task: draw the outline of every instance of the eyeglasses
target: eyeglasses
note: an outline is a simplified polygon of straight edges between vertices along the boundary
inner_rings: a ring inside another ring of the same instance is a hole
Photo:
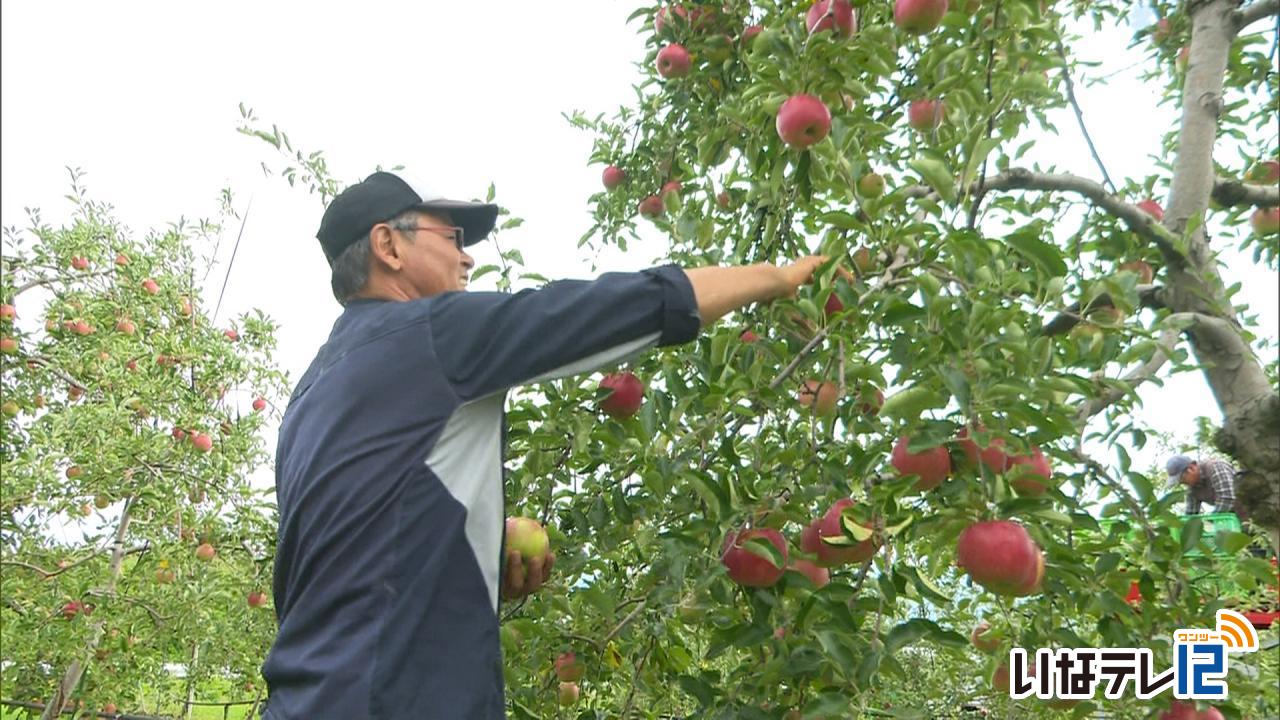
[[[402,232],[419,231],[443,231],[447,233],[444,237],[451,237],[459,251],[463,250],[464,246],[464,231],[462,227],[452,226],[413,226],[409,227],[395,227]]]

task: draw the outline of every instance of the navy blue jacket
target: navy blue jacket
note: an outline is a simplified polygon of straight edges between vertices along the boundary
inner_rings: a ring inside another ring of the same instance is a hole
[[[700,323],[692,288],[682,269],[668,266],[637,273],[609,273],[594,281],[561,281],[518,293],[450,293],[408,302],[350,301],[292,395],[281,424],[275,465],[279,523],[273,592],[280,630],[263,668],[270,692],[263,718],[278,720],[389,718],[494,720],[505,717],[498,612],[504,521],[503,459],[505,440],[504,398],[510,387],[586,372],[613,364],[651,347],[687,342],[696,336]]]

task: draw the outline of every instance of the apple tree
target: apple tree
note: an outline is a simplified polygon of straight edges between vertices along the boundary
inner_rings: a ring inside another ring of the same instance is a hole
[[[1162,143],[1168,156],[1139,177],[1112,177],[1098,156],[1096,178],[1068,174],[1036,162],[1036,142],[1056,131],[1053,110],[1079,110],[1073,89],[1092,72],[1073,52],[1090,28],[1124,23],[1131,3],[1004,0],[791,3],[689,0],[637,8],[632,18],[647,41],[635,102],[609,118],[575,115],[572,122],[594,134],[602,181],[583,248],[627,247],[656,230],[665,241],[659,260],[685,265],[779,263],[814,252],[832,259],[803,293],[720,322],[688,346],[646,354],[606,373],[542,384],[509,398],[509,514],[540,520],[557,554],[554,578],[539,594],[501,607],[509,713],[513,718],[758,718],[1036,716],[1049,712],[1141,719],[1171,709],[1171,692],[1152,700],[1010,701],[1006,692],[1008,648],[1150,647],[1158,670],[1170,667],[1173,630],[1208,625],[1217,609],[1274,606],[1277,578],[1265,537],[1178,517],[1181,495],[1166,492],[1159,468],[1135,466],[1129,450],[1164,440],[1133,419],[1137,387],[1179,372],[1201,372],[1226,419],[1212,439],[1246,471],[1236,487],[1249,528],[1280,530],[1280,414],[1275,367],[1260,360],[1277,345],[1235,306],[1239,287],[1223,276],[1220,253],[1234,245],[1274,272],[1280,195],[1275,133],[1274,0],[1155,3],[1158,22],[1133,37],[1147,57],[1146,76],[1183,112]],[[1279,711],[1274,656],[1233,655],[1225,717],[1267,717]],[[270,142],[290,159],[284,175],[329,198],[337,189],[319,153],[305,154],[246,114],[244,132]],[[500,290],[523,283],[518,253],[500,250]]]
[[[668,239],[662,259],[688,265],[780,262],[814,252],[834,259],[809,292],[721,323],[689,347],[642,357],[626,368],[647,386],[643,405],[629,418],[600,413],[598,379],[564,380],[513,400],[509,498],[553,528],[559,588],[506,611],[504,636],[513,717],[544,717],[558,699],[553,659],[570,650],[589,668],[567,717],[939,717],[970,701],[1020,717],[1045,712],[1045,701],[1009,702],[992,683],[1007,647],[1151,647],[1167,668],[1172,630],[1209,622],[1218,606],[1273,602],[1274,567],[1243,550],[1264,540],[1179,520],[1180,496],[1165,492],[1158,468],[1134,467],[1128,450],[1157,440],[1156,430],[1134,422],[1135,388],[1177,372],[1201,372],[1224,415],[1214,443],[1246,470],[1237,484],[1242,516],[1274,534],[1280,526],[1280,400],[1276,392],[1275,340],[1236,307],[1239,288],[1221,268],[1220,252],[1237,244],[1258,263],[1276,269],[1277,146],[1274,1],[1156,3],[1157,23],[1133,37],[1148,59],[1146,74],[1183,113],[1163,139],[1167,157],[1141,177],[1111,177],[1101,156],[1089,178],[1036,163],[1035,143],[1053,132],[1053,110],[1077,109],[1073,87],[1091,77],[1072,49],[1090,28],[1124,23],[1131,3],[1021,0],[775,3],[731,1],[640,6],[632,17],[648,42],[634,103],[609,118],[574,117],[594,135],[603,184],[583,246],[626,248],[649,225]],[[1256,660],[1263,674],[1233,671],[1227,716],[1276,713],[1274,665]],[[1099,699],[1064,711],[1144,718],[1148,703]],[[980,654],[966,638],[980,619],[999,637],[996,655]],[[947,668],[919,689],[922,666]]]
[[[3,425],[0,454],[4,472],[0,519],[3,672],[0,693],[5,699],[46,705],[45,718],[61,707],[175,713],[207,682],[230,683],[244,696],[262,695],[259,669],[276,626],[268,600],[275,520],[270,495],[248,483],[249,471],[267,461],[260,430],[283,394],[285,377],[272,367],[275,325],[259,311],[216,323],[199,290],[220,230],[218,223],[177,224],[139,236],[116,222],[109,207],[88,199],[78,172],[71,173],[75,213],[68,224],[55,228],[31,210],[28,228],[6,227],[1,289]]]

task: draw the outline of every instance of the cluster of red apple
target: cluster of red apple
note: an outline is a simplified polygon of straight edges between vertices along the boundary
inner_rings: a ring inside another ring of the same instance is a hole
[[[554,671],[559,683],[557,696],[559,704],[566,707],[576,704],[580,696],[580,689],[577,683],[584,677],[586,669],[584,663],[577,659],[574,652],[568,651],[558,656],[554,662]]]

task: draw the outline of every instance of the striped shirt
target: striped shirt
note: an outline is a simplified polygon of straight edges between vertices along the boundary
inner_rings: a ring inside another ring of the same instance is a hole
[[[1202,504],[1209,503],[1213,505],[1213,512],[1218,513],[1235,512],[1235,502],[1234,481],[1236,472],[1234,467],[1229,461],[1219,458],[1212,458],[1199,461],[1200,475],[1198,482],[1189,488],[1186,500],[1185,514],[1189,515],[1202,513]]]

